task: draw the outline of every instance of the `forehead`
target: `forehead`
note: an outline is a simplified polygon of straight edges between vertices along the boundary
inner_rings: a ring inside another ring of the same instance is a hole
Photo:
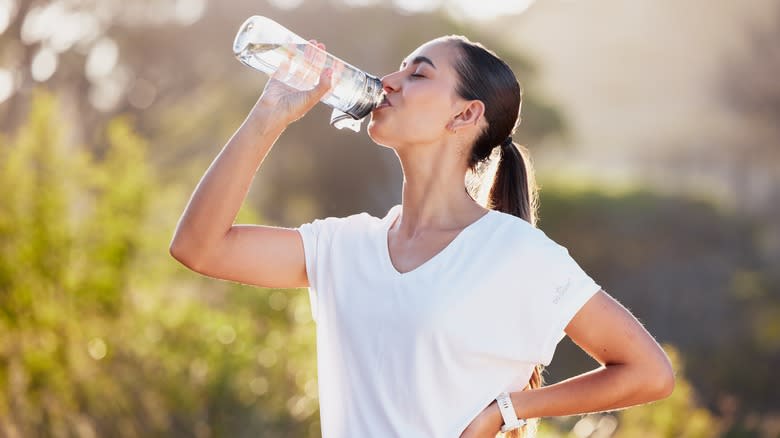
[[[422,62],[427,64],[426,60],[431,61],[437,70],[443,69],[447,69],[451,66],[457,55],[457,51],[451,42],[443,41],[433,41],[421,45],[405,58],[401,62],[400,67],[404,68],[413,63]]]

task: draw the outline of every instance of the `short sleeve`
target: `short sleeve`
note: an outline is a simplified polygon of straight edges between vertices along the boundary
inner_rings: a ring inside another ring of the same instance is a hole
[[[551,361],[558,343],[565,337],[565,328],[587,301],[598,292],[601,288],[579,265],[572,257],[567,248],[553,241],[540,232],[543,237],[533,252],[529,273],[533,277],[531,307],[529,314],[534,342],[538,355],[534,354],[537,363],[548,365]]]
[[[304,248],[305,262],[305,267],[309,284],[309,293],[312,317],[315,322],[317,321],[318,297],[319,292],[322,288],[324,273],[328,270],[327,265],[329,261],[330,250],[333,238],[336,228],[341,218],[329,217],[324,219],[316,219],[311,222],[303,224],[296,228],[301,236]]]

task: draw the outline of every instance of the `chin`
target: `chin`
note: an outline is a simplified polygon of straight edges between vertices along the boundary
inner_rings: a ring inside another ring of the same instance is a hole
[[[385,127],[381,121],[374,120],[373,115],[367,126],[367,133],[369,137],[378,145],[387,146],[390,140],[386,134],[382,131],[386,131]]]

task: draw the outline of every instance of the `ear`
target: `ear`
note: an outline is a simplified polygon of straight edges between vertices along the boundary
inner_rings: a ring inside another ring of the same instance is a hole
[[[460,127],[471,126],[478,126],[480,119],[484,116],[485,107],[483,102],[479,100],[473,100],[465,103],[464,108],[457,114],[454,117],[450,122],[449,127],[450,130],[455,130]]]

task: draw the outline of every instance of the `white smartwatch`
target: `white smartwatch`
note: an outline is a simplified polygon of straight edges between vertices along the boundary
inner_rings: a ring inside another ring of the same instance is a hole
[[[497,403],[504,422],[501,428],[501,432],[504,433],[521,427],[526,424],[526,420],[517,418],[509,393],[505,392],[501,392],[496,399]]]

